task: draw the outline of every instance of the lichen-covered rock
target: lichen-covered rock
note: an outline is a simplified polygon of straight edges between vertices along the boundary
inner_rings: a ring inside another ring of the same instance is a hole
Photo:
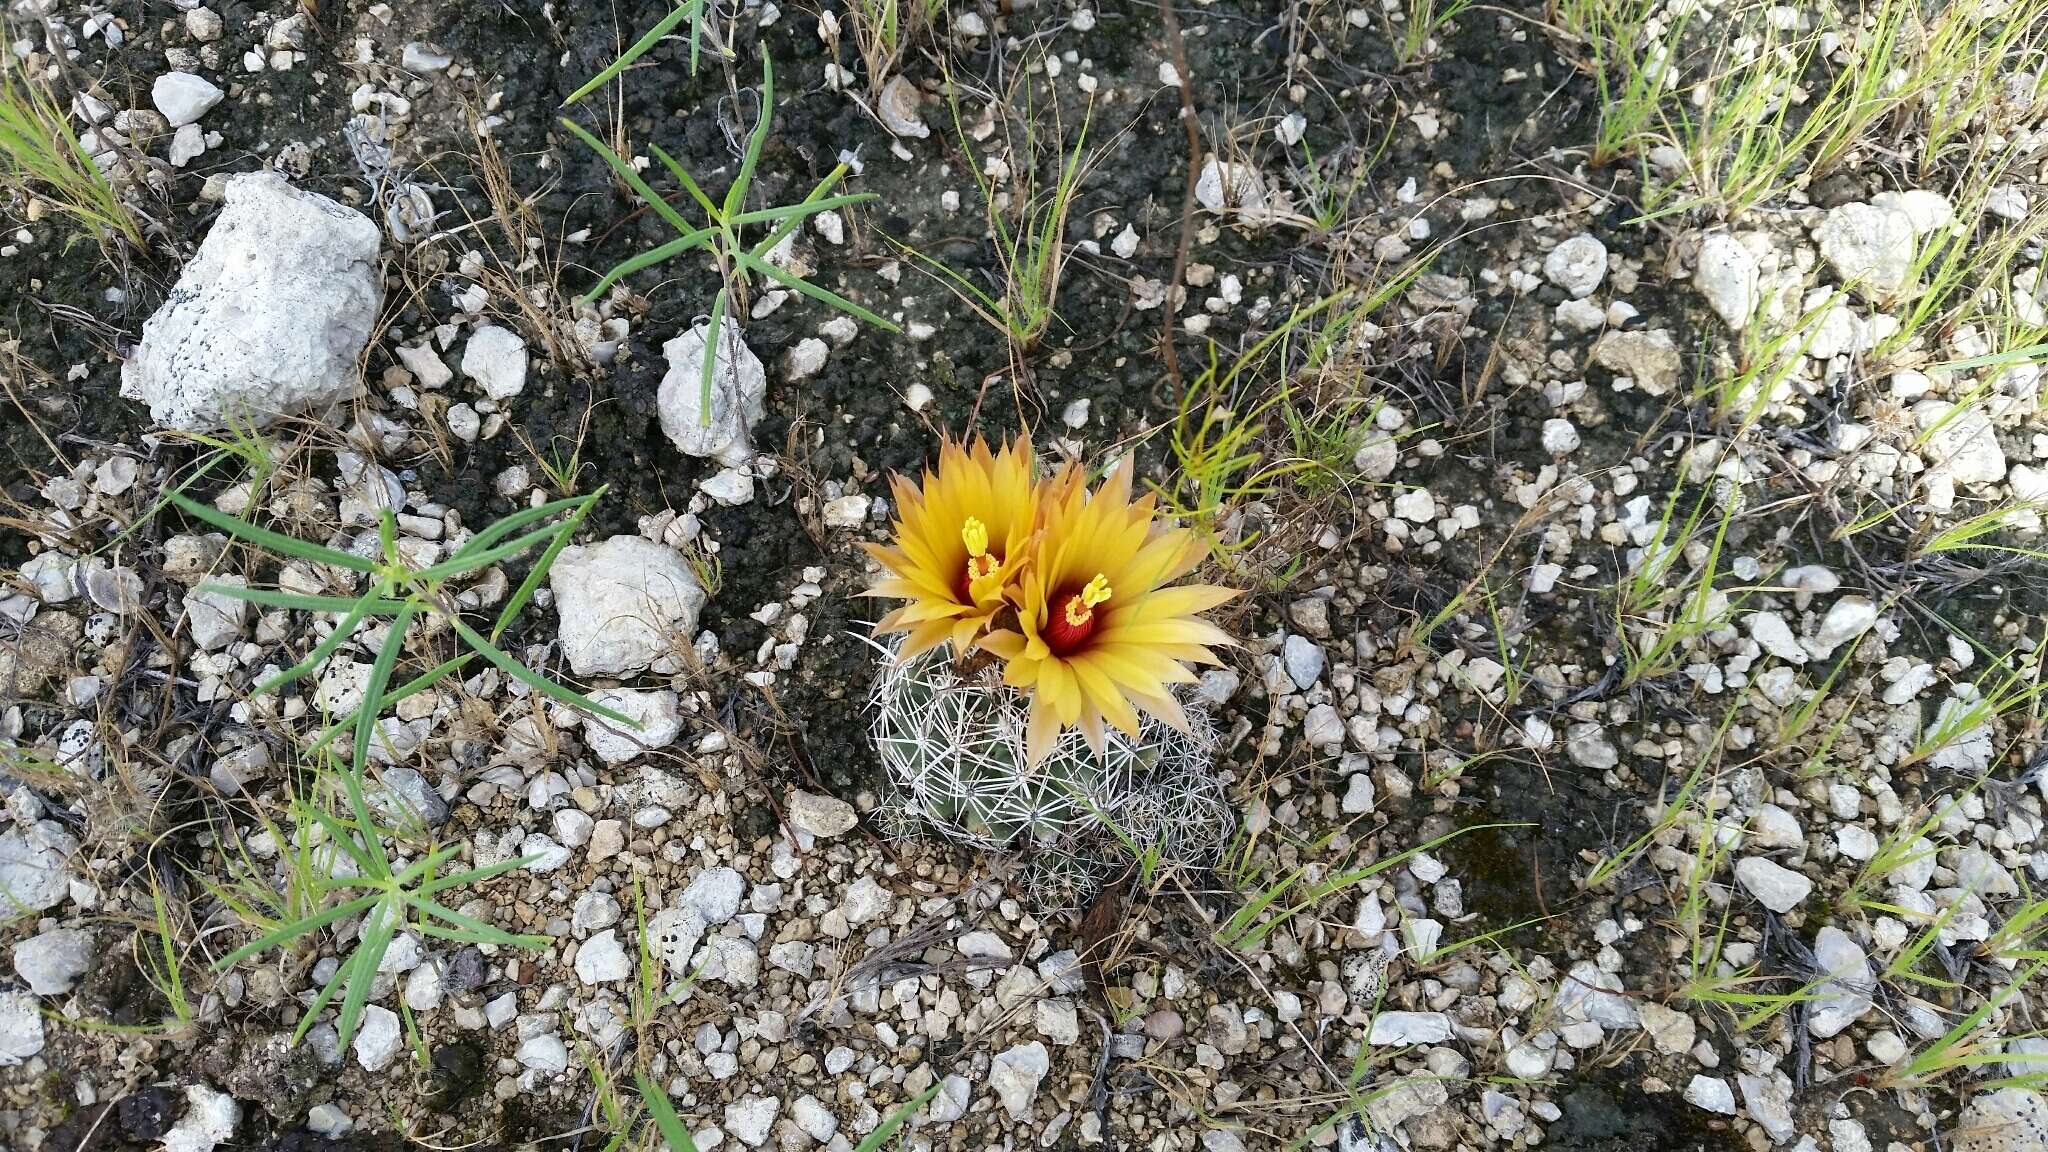
[[[145,322],[142,340],[122,371],[122,395],[148,403],[155,423],[183,431],[214,431],[239,423],[263,427],[283,416],[330,411],[354,398],[362,380],[356,364],[375,323],[381,300],[378,227],[362,214],[314,193],[296,189],[273,171],[237,175],[226,182],[225,207],[162,307]]]
[[[1976,1096],[1963,1111],[1955,1127],[1951,1147],[1956,1152],[2034,1152],[2048,1146],[2048,1096],[2022,1087],[2010,1086]]]

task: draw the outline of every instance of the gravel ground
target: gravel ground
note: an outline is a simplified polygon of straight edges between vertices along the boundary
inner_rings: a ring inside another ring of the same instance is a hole
[[[137,230],[82,228],[61,187],[0,169],[0,796],[0,1145],[25,1152],[685,1147],[648,1117],[663,1095],[696,1149],[1556,1149],[2020,1152],[2048,1148],[2048,712],[2048,435],[2040,373],[2048,354],[2048,5],[1560,0],[1552,5],[935,3],[879,34],[880,0],[825,7],[726,3],[571,101],[669,8],[659,3],[125,4],[19,0],[6,10],[11,74],[40,85]],[[1212,546],[1200,579],[1248,592],[1213,615],[1240,643],[1184,692],[1215,738],[1178,779],[1203,793],[1160,868],[1103,838],[1091,859],[949,839],[911,821],[871,738],[876,561],[899,507],[888,477],[919,474],[946,437],[1027,431],[1047,460],[1121,460]],[[847,195],[775,239],[760,218],[733,224],[742,261],[704,249],[600,279],[703,217],[671,166],[746,212]],[[359,798],[326,724],[466,650],[452,618],[504,648],[375,713]],[[458,920],[341,908],[385,865],[475,875],[436,896]],[[333,600],[434,565],[431,619],[357,626]],[[491,523],[549,502],[561,539],[466,562]],[[639,722],[630,730],[540,687],[537,676]],[[353,995],[320,995],[376,939]],[[223,512],[305,545],[233,537]]]

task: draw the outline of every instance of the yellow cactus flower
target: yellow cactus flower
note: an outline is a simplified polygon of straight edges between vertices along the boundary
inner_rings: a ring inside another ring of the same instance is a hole
[[[1048,486],[1030,556],[1010,597],[1016,608],[1016,629],[1000,628],[982,637],[982,646],[1005,660],[1004,683],[1031,693],[1028,747],[1034,762],[1049,752],[1063,728],[1078,725],[1099,755],[1104,749],[1104,721],[1135,737],[1141,710],[1185,731],[1188,722],[1170,687],[1196,680],[1188,665],[1220,663],[1212,648],[1235,644],[1227,634],[1198,615],[1237,596],[1236,590],[1206,585],[1171,585],[1198,565],[1206,551],[1196,533],[1156,520],[1154,495],[1132,501],[1132,466],[1128,459],[1090,495],[1078,470],[1070,468]]]
[[[1037,513],[1039,490],[1034,453],[1028,436],[1021,434],[997,455],[978,435],[970,448],[949,438],[943,443],[937,470],[926,470],[921,487],[901,475],[890,477],[897,512],[893,545],[864,545],[888,573],[865,594],[908,601],[878,622],[879,633],[907,632],[900,654],[904,660],[950,641],[956,657],[964,655],[995,614],[1006,607],[1005,594],[1024,562]]]

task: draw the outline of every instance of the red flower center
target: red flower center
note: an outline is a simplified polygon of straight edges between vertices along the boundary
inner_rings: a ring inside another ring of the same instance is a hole
[[[1052,610],[1044,626],[1043,639],[1054,656],[1066,657],[1084,648],[1098,629],[1101,617],[1096,608],[1110,600],[1112,591],[1104,575],[1098,574],[1083,587],[1052,598]]]

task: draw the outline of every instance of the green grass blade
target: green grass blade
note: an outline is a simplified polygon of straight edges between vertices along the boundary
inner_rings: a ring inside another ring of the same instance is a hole
[[[636,729],[641,725],[630,717],[601,705],[526,668],[459,619],[449,618],[459,635],[490,663],[539,692],[559,701]]]
[[[713,385],[719,348],[723,341],[723,324],[728,305],[729,295],[727,288],[721,287],[715,296],[708,323],[700,374],[700,427],[710,427],[713,408]]]
[[[189,498],[181,493],[171,493],[170,501],[188,515],[217,527],[246,542],[288,556],[366,573],[374,572],[377,566],[373,561],[331,549],[266,529]]]
[[[763,78],[760,99],[760,116],[750,137],[736,177],[726,194],[722,216],[727,219],[737,214],[744,206],[746,197],[772,122],[774,110],[772,58],[765,51],[762,58]]]
[[[337,1020],[338,1045],[345,1049],[354,1037],[362,1013],[374,984],[377,970],[396,930],[399,917],[395,915],[377,915],[374,911],[369,918],[370,928],[360,941],[353,955],[355,961],[351,977],[346,983],[346,989]]]
[[[529,947],[544,947],[553,941],[548,937],[514,934],[469,916],[453,911],[434,901],[408,896],[407,902],[423,913],[448,922],[466,933],[468,942]]]
[[[697,73],[699,20],[704,0],[687,0],[665,16],[630,46],[612,63],[562,101],[565,105],[574,104],[619,76],[686,18],[692,21],[690,41],[690,73]]]
[[[294,1032],[292,1040],[294,1045],[300,1042],[325,1007],[330,1003],[349,977],[360,954],[359,950],[347,956],[313,1002],[307,1008]]]
[[[487,548],[524,526],[537,520],[587,504],[594,499],[594,494],[577,497],[565,497],[510,514],[479,531],[452,555],[458,557],[470,555]]]
[[[415,894],[424,897],[449,888],[476,883],[525,866],[539,857],[531,855],[523,855],[518,857],[444,877],[430,877],[415,890]]]
[[[400,701],[425,690],[467,664],[474,658],[475,653],[464,653],[439,665],[402,686],[386,694],[377,704],[377,710],[381,713]],[[327,725],[307,749],[310,754],[322,750],[340,734],[351,729],[355,721],[356,711],[351,711]]]
[[[410,579],[429,582],[450,579],[514,556],[550,537],[556,530],[554,526],[547,526],[524,534],[504,543],[467,556],[452,558],[416,571]]]
[[[356,627],[368,613],[372,598],[364,597],[354,603],[328,636],[320,642],[304,660],[256,685],[251,691],[251,697],[263,696],[297,680],[317,669],[344,643],[353,635]]]
[[[637,254],[621,262],[605,273],[596,284],[578,299],[588,304],[624,278],[646,268],[660,264],[680,254],[701,246],[716,233],[710,229],[694,229],[688,234]]]
[[[602,485],[588,497],[588,502],[574,511],[559,527],[559,534],[533,566],[519,587],[503,606],[490,634],[493,640],[497,639],[530,599],[560,553],[567,545],[595,502],[609,489]]]
[[[394,883],[401,886],[409,886],[419,881],[424,876],[430,877],[439,866],[460,851],[460,845],[444,845],[433,849],[420,859],[397,874],[392,878]]]
[[[733,217],[728,223],[735,228],[745,225],[780,222],[792,216],[803,218],[831,209],[879,200],[877,193],[863,192],[806,200],[794,205],[755,210]]]
[[[943,1086],[943,1082],[932,1084],[917,1096],[906,1102],[896,1110],[855,1148],[855,1152],[877,1152],[911,1117],[915,1112],[933,1099]]]
[[[741,251],[732,254],[741,265],[787,287],[889,332],[900,332],[899,326],[839,295],[767,263],[750,252]]]
[[[711,200],[685,168],[664,150],[650,142],[648,148],[704,211],[708,220],[730,228],[734,222],[726,219],[719,205]]]
[[[672,1152],[698,1152],[692,1137],[682,1124],[667,1094],[643,1074],[635,1072],[635,1083],[657,1130]]]
[[[368,612],[383,614],[396,611],[403,602],[373,597],[333,597],[300,595],[276,590],[215,583],[202,583],[195,591],[223,596],[265,606],[324,613],[347,613],[361,606]]]
[[[379,836],[362,795],[361,783],[368,764],[371,739],[376,730],[380,710],[359,706],[355,723],[353,753],[350,769],[343,778],[367,845],[379,867],[378,873],[388,871],[388,865]],[[377,655],[364,691],[364,702],[381,700],[405,640],[406,630],[416,611],[415,606],[408,602],[389,625],[385,641]]]
[[[562,125],[589,147],[598,153],[622,180],[678,233],[686,235],[694,230],[682,216],[647,184],[634,167],[591,133],[568,118],[558,118]]]
[[[266,934],[214,962],[212,967],[215,972],[223,972],[242,960],[316,930],[343,918],[363,911],[381,899],[376,895],[370,895],[326,909]]]

